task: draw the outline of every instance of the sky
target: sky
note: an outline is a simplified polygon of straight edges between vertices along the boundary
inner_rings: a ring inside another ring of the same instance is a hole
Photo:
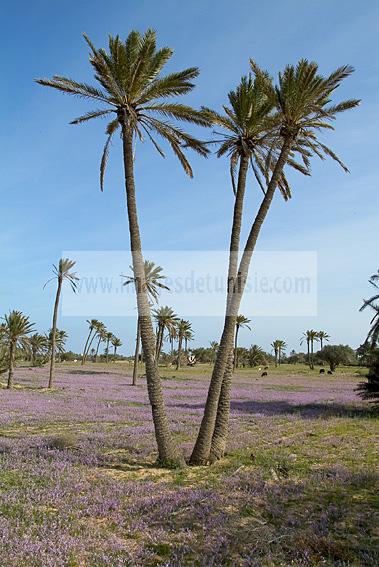
[[[299,349],[299,339],[303,331],[310,328],[327,330],[333,343],[359,346],[368,332],[370,313],[358,313],[362,300],[372,293],[368,279],[378,268],[378,216],[379,192],[377,188],[379,48],[377,40],[379,5],[375,0],[356,2],[316,0],[255,1],[199,0],[180,3],[170,0],[108,0],[51,2],[47,0],[12,2],[3,0],[0,41],[3,55],[1,60],[0,153],[1,182],[0,267],[0,315],[17,308],[28,314],[41,333],[51,326],[54,286],[43,287],[63,251],[123,251],[129,248],[120,142],[113,143],[104,193],[99,190],[98,174],[105,124],[102,120],[77,127],[68,123],[94,105],[38,86],[33,79],[57,74],[92,82],[87,48],[81,33],[86,32],[96,46],[105,46],[110,33],[125,38],[131,30],[156,29],[159,46],[169,45],[175,51],[166,71],[198,66],[200,71],[195,90],[181,101],[197,107],[204,105],[220,110],[229,92],[249,70],[248,61],[251,56],[274,77],[286,65],[304,57],[318,62],[321,72],[326,74],[345,63],[355,66],[356,72],[339,88],[335,99],[362,98],[360,107],[337,118],[336,131],[325,136],[325,141],[341,156],[351,171],[346,175],[333,161],[313,161],[311,178],[289,173],[294,196],[287,204],[277,194],[257,244],[260,252],[308,251],[317,254],[317,314],[255,315],[251,308],[252,330],[240,330],[240,346],[258,344],[267,349],[274,338],[285,339],[289,349]],[[220,251],[228,248],[233,200],[226,159],[191,157],[195,179],[189,179],[170,155],[164,161],[147,141],[136,148],[137,195],[144,249],[171,251]],[[202,316],[187,308],[195,333],[194,347],[220,339],[222,316]],[[81,351],[87,328],[86,319],[96,314],[68,315],[62,312],[58,325],[69,333],[68,349]],[[133,316],[102,316],[103,321],[123,342],[122,353],[131,353],[134,346],[135,320]],[[249,179],[244,234],[260,200],[259,191]],[[199,137],[208,138],[212,134],[197,131]],[[128,265],[120,266],[120,272],[128,273]]]

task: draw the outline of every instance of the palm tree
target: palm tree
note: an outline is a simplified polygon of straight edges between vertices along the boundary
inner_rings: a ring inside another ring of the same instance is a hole
[[[249,323],[252,321],[243,315],[238,315],[236,319],[235,341],[234,348],[234,356],[233,369],[235,370],[238,366],[238,336],[240,328],[247,328],[251,331],[251,326],[250,328]]]
[[[323,348],[323,341],[328,341],[330,337],[327,333],[326,331],[319,331],[318,334],[318,338],[320,341],[320,350],[324,349]]]
[[[319,75],[317,63],[301,59],[296,67],[289,65],[279,76],[278,85],[274,87],[267,75],[251,60],[251,69],[263,86],[266,95],[276,112],[269,124],[270,136],[274,141],[266,159],[268,173],[265,178],[264,195],[250,230],[236,274],[235,283],[229,291],[227,305],[228,315],[225,319],[221,341],[209,388],[203,417],[194,449],[190,459],[191,464],[204,464],[223,455],[227,436],[230,406],[230,376],[226,371],[233,347],[235,323],[246,282],[251,261],[262,226],[269,210],[277,187],[282,185],[287,186],[283,176],[284,168],[293,157],[300,156],[306,169],[301,168],[302,173],[309,172],[310,159],[314,154],[322,159],[326,156],[332,157],[346,172],[346,167],[333,151],[317,138],[317,133],[323,129],[333,129],[332,123],[338,113],[353,108],[359,104],[359,100],[348,100],[336,105],[331,103],[331,97],[343,80],[353,72],[353,68],[349,66],[341,67],[326,77]]]
[[[210,348],[212,352],[212,356],[213,362],[214,363],[216,359],[217,353],[219,347],[219,343],[216,341],[211,341],[210,344]]]
[[[107,338],[107,330],[105,324],[101,322],[100,321],[96,327],[96,335],[98,338],[98,340],[95,353],[95,363],[97,362],[99,349],[101,341],[102,342],[106,342]]]
[[[312,329],[303,333],[303,336],[300,341],[300,345],[302,345],[305,341],[307,345],[307,354],[308,362],[310,369],[314,369],[314,342],[319,340],[319,333]]]
[[[249,350],[249,354],[248,357],[250,366],[257,366],[266,362],[264,350],[259,346],[257,345],[252,345]]]
[[[90,319],[92,320],[86,320],[89,325],[89,333],[87,337],[83,352],[81,364],[84,365],[89,352],[93,341],[97,333],[97,327],[99,323],[99,321],[95,319]]]
[[[188,320],[180,319],[177,323],[178,350],[177,364],[176,367],[177,371],[180,368],[181,364],[181,358],[183,341],[185,337],[189,333],[191,333],[191,324]]]
[[[114,348],[114,360],[116,360],[116,354],[117,348],[121,347],[122,345],[122,343],[120,339],[114,336],[113,337],[111,340],[112,345]]]
[[[287,345],[286,345],[285,341],[277,339],[271,343],[271,345],[274,351],[275,359],[275,366],[277,366],[281,364],[282,355],[286,349]]]
[[[13,381],[15,357],[16,350],[18,345],[23,346],[23,341],[33,330],[33,325],[30,321],[28,316],[23,315],[23,313],[14,309],[9,314],[4,316],[5,323],[2,327],[2,334],[7,347],[8,375],[7,388],[10,389],[13,385]]]
[[[370,344],[374,349],[379,339],[379,293],[375,293],[370,299],[366,300],[365,299],[360,311],[362,311],[368,307],[369,307],[374,311],[374,315],[370,322],[371,326],[370,330],[366,339],[366,342]],[[370,277],[369,282],[377,289],[379,289],[379,286],[377,282],[379,282],[379,269],[376,274],[374,274]]]
[[[38,333],[34,333],[28,340],[31,356],[31,360],[32,366],[36,365],[37,356],[45,353],[48,347],[48,342],[45,336]]]
[[[156,356],[158,362],[160,356],[163,343],[164,333],[166,331],[173,333],[177,325],[179,319],[170,306],[164,306],[153,310],[153,316],[157,324],[156,345]]]
[[[55,352],[58,353],[58,360],[60,363],[61,356],[65,351],[65,344],[68,337],[67,333],[63,330],[55,329]],[[51,357],[52,346],[53,344],[53,331],[54,330],[50,329],[49,334],[45,338],[48,345],[48,349]]]
[[[186,355],[188,354],[188,342],[194,340],[194,334],[191,326],[184,331],[183,335],[185,346],[184,350]]]
[[[169,290],[169,288],[161,282],[166,278],[162,272],[163,268],[148,260],[144,260],[145,279],[149,302],[153,304],[158,302],[158,293],[159,289]],[[140,321],[138,316],[137,318],[137,322],[136,345],[134,359],[133,377],[132,386],[137,384],[140,343],[141,334],[140,329]],[[127,276],[124,285],[127,285],[131,283],[137,283],[134,277]],[[133,271],[132,265],[130,268]]]
[[[113,340],[115,338],[112,332],[106,332],[106,345],[105,349],[106,363],[110,362],[109,361],[109,345]]]
[[[148,29],[144,35],[132,30],[124,43],[118,36],[109,38],[109,51],[96,49],[88,37],[84,36],[91,51],[90,62],[94,70],[96,80],[100,86],[89,85],[56,75],[51,79],[38,79],[39,84],[57,89],[63,92],[102,103],[106,107],[89,112],[73,121],[75,125],[91,119],[112,115],[106,130],[107,137],[100,168],[100,183],[102,188],[111,139],[120,127],[123,151],[126,197],[134,275],[136,286],[138,314],[140,321],[142,344],[145,358],[148,393],[152,411],[160,462],[172,462],[178,460],[178,453],[174,445],[167,418],[155,353],[155,342],[147,291],[145,284],[144,264],[136,201],[134,170],[134,142],[146,135],[158,152],[164,157],[164,152],[153,137],[156,133],[168,143],[187,174],[192,177],[192,169],[183,151],[188,148],[205,157],[208,152],[205,145],[183,130],[175,126],[174,120],[205,126],[211,122],[201,113],[188,106],[168,101],[165,99],[189,93],[194,87],[193,81],[199,74],[197,67],[161,76],[161,71],[174,52],[168,48],[156,49],[156,33]]]
[[[56,343],[56,335],[58,312],[60,297],[63,283],[67,281],[70,285],[74,293],[76,292],[77,282],[79,278],[77,277],[76,273],[71,271],[74,266],[75,266],[76,262],[67,258],[61,258],[57,268],[54,264],[53,269],[54,277],[47,282],[44,287],[51,281],[57,279],[57,288],[53,314],[52,331],[51,354],[48,388],[51,388],[54,380],[55,361]]]

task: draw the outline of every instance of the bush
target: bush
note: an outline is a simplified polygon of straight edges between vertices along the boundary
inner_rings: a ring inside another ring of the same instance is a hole
[[[356,361],[356,356],[355,352],[352,348],[347,345],[326,345],[317,355],[318,358],[328,363],[331,371],[334,371],[338,365],[345,365],[354,364]]]

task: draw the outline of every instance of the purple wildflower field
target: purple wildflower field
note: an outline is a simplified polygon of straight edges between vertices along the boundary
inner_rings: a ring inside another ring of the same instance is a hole
[[[46,391],[47,369],[18,368],[13,391],[1,390],[0,437],[0,531],[1,567],[183,566],[377,565],[379,561],[375,515],[378,502],[377,439],[377,414],[358,398],[354,390],[360,378],[348,370],[329,377],[306,373],[271,373],[263,380],[255,370],[238,372],[233,389],[230,438],[227,457],[215,466],[169,470],[157,468],[154,438],[144,379],[135,389],[130,384],[130,369],[109,365],[105,371],[98,365],[59,367],[54,391]],[[203,410],[210,368],[175,371],[163,370],[168,411],[175,437],[187,457],[190,453]]]

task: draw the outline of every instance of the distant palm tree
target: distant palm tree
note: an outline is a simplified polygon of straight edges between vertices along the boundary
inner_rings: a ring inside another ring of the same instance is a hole
[[[69,283],[74,293],[76,292],[77,282],[79,278],[77,277],[76,273],[71,271],[74,266],[75,266],[76,262],[67,258],[61,258],[57,268],[54,264],[53,269],[54,277],[50,279],[47,283],[53,280],[57,279],[57,289],[53,314],[52,332],[51,355],[48,388],[51,388],[54,380],[55,361],[56,343],[55,345],[58,313],[59,304],[62,286],[65,281]]]
[[[106,345],[105,349],[106,363],[110,362],[109,361],[109,347],[110,341],[111,343],[114,338],[114,336],[112,332],[106,332]]]
[[[306,342],[307,346],[307,354],[308,362],[310,369],[314,369],[314,342],[318,342],[319,338],[318,332],[312,329],[303,333],[303,336],[300,341],[300,345]]]
[[[67,333],[63,330],[56,329],[55,334],[55,351],[58,356],[58,360],[60,363],[61,356],[65,351],[65,344],[68,337]],[[48,349],[51,357],[51,353],[53,341],[53,331],[51,328],[46,338],[48,345]]]
[[[360,310],[361,311],[369,307],[374,311],[374,315],[370,322],[371,328],[366,339],[367,342],[371,344],[372,347],[375,347],[379,339],[379,293],[375,293],[369,300],[365,300]],[[376,289],[379,289],[379,269],[377,273],[372,275],[369,281]]]
[[[23,341],[33,330],[33,325],[30,321],[28,316],[23,315],[22,312],[15,310],[4,316],[5,323],[2,328],[2,334],[7,347],[8,375],[7,388],[10,389],[13,385],[13,381],[15,357],[16,350],[18,345],[23,346]]]
[[[89,331],[84,348],[82,358],[81,364],[84,365],[89,352],[93,341],[97,333],[97,327],[99,323],[99,321],[95,319],[90,319],[92,320],[86,320],[89,325]]]
[[[188,320],[180,319],[177,323],[177,327],[178,349],[178,354],[176,367],[177,371],[180,368],[181,364],[181,357],[182,351],[183,341],[186,335],[187,334],[192,331],[192,326],[190,322]]]
[[[234,350],[234,356],[233,369],[235,370],[238,366],[238,336],[240,328],[247,328],[251,331],[251,326],[250,328],[249,323],[252,321],[246,317],[245,316],[241,314],[237,316],[236,321],[235,339]]]
[[[29,346],[30,346],[31,360],[32,366],[36,366],[36,361],[38,356],[45,353],[48,348],[48,342],[45,336],[38,333],[34,333],[28,340]]]
[[[136,283],[138,315],[140,319],[141,336],[145,360],[148,391],[153,417],[160,462],[177,462],[178,452],[174,445],[168,423],[155,353],[155,341],[147,292],[145,285],[144,263],[136,201],[134,172],[135,152],[134,143],[145,135],[159,153],[164,156],[163,151],[153,136],[157,135],[168,143],[187,174],[192,177],[192,170],[184,152],[188,148],[205,157],[208,152],[205,145],[174,124],[171,120],[206,126],[211,122],[203,114],[186,105],[166,101],[166,99],[188,93],[194,89],[193,81],[199,74],[197,67],[161,76],[161,71],[174,52],[168,48],[156,49],[156,33],[149,29],[144,35],[132,30],[124,43],[118,36],[109,38],[109,51],[96,49],[88,37],[84,36],[90,48],[90,62],[94,70],[95,78],[100,85],[95,87],[56,75],[51,79],[38,79],[38,83],[73,95],[103,103],[105,108],[93,110],[73,121],[78,124],[91,119],[112,115],[106,129],[107,137],[100,168],[100,182],[102,187],[111,140],[117,130],[121,129],[128,217],[134,275]]]
[[[271,345],[274,351],[275,359],[275,366],[277,366],[281,364],[281,362],[282,356],[287,346],[285,342],[285,341],[277,339],[271,343]]]
[[[164,306],[153,310],[153,316],[157,324],[156,343],[156,355],[158,362],[161,353],[165,331],[173,333],[177,326],[179,319],[170,306]]]
[[[323,341],[328,341],[330,337],[327,333],[326,331],[319,331],[318,333],[318,337],[320,341],[320,350],[324,349],[323,348]]]
[[[101,322],[100,321],[96,327],[96,335],[98,339],[98,340],[95,353],[95,362],[97,362],[100,343],[105,342],[106,342],[107,338],[107,330],[105,324]]]
[[[260,346],[256,345],[252,345],[249,350],[249,353],[248,358],[250,366],[257,366],[266,362],[265,355],[265,354],[263,350]]]
[[[247,279],[250,265],[261,229],[270,209],[277,187],[284,183],[285,193],[290,196],[283,176],[284,168],[294,156],[298,154],[309,174],[310,158],[314,155],[324,158],[325,154],[335,160],[347,171],[346,167],[333,151],[324,144],[318,136],[318,132],[324,129],[331,129],[337,113],[353,108],[359,104],[359,100],[348,100],[338,104],[331,104],[332,96],[343,80],[353,72],[352,66],[343,66],[326,77],[319,75],[317,63],[301,59],[296,66],[287,65],[283,73],[279,73],[278,85],[274,85],[267,75],[251,59],[250,63],[253,74],[260,80],[267,98],[273,105],[272,120],[267,128],[268,135],[274,137],[272,149],[267,155],[267,168],[269,174],[265,180],[263,198],[250,229],[241,259],[233,267],[236,283],[229,291],[227,306],[228,315],[225,319],[218,353],[208,391],[203,417],[195,445],[189,463],[199,465],[220,458],[224,453],[228,430],[230,407],[230,376],[226,371],[233,348],[235,325]],[[272,159],[272,170],[270,165]]]
[[[188,342],[194,340],[194,334],[192,328],[187,328],[184,332],[183,336],[185,345],[184,349],[187,356],[188,352]]]
[[[112,345],[114,348],[114,360],[116,360],[116,354],[117,348],[118,348],[122,346],[122,343],[120,339],[114,336],[111,341]]]
[[[161,282],[167,277],[162,272],[163,268],[148,260],[144,260],[144,267],[146,288],[150,304],[158,303],[158,297],[159,289],[169,290],[169,288]],[[140,320],[138,316],[137,318],[136,349],[135,347],[134,363],[132,384],[135,385],[137,384],[140,343],[141,335]],[[131,283],[137,284],[137,279],[133,276],[126,276],[125,286]],[[132,265],[130,268],[133,271]]]
[[[212,354],[212,361],[214,364],[216,357],[219,346],[219,343],[216,341],[211,341],[210,343],[210,347]]]

